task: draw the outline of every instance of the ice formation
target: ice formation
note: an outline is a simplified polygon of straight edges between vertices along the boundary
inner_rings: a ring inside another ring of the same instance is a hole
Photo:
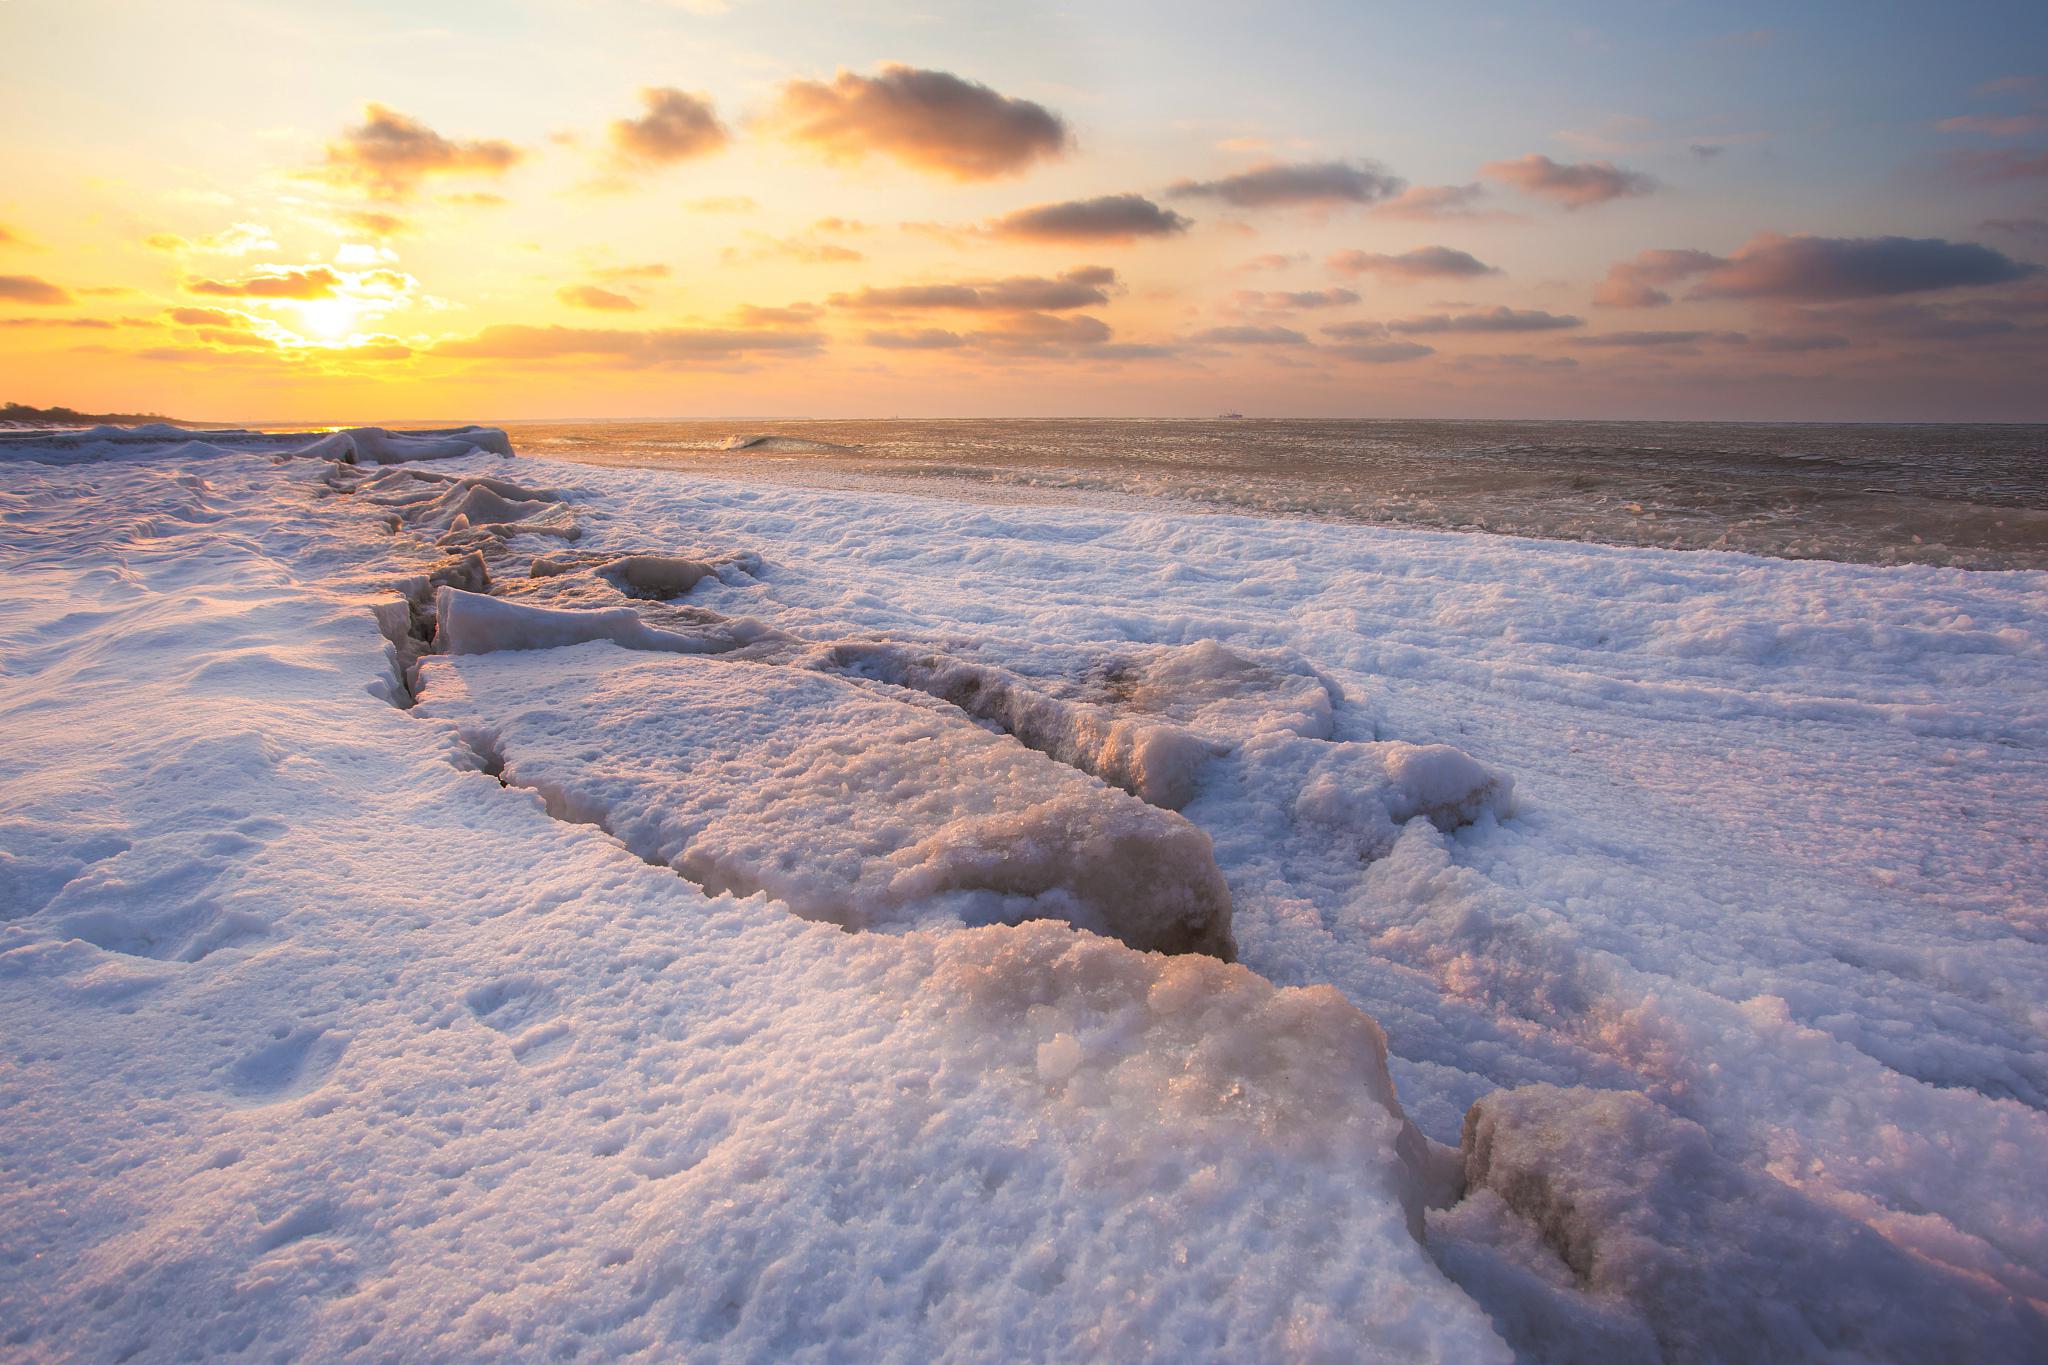
[[[1062,1356],[1523,1361],[2039,1359],[2048,1352],[2048,1046],[2041,1025],[2048,874],[2030,842],[2048,812],[2048,579],[1807,564],[1226,518],[962,505],[520,461],[507,480],[502,438],[472,431],[332,437],[162,431],[0,440],[0,734],[0,1214],[0,1343],[27,1356]],[[1176,815],[1102,783],[1176,771]],[[1116,729],[1184,738],[1186,762],[1137,762]],[[1217,948],[1224,923],[1241,965],[1119,943]]]
[[[421,671],[422,713],[452,722],[492,753],[503,780],[539,791],[560,818],[600,825],[648,861],[670,865],[707,890],[766,894],[807,916],[859,928],[943,920],[976,925],[1055,917],[1149,950],[1231,955],[1230,900],[1204,834],[1188,824],[948,713],[810,671],[715,659],[628,659],[601,644],[537,657],[429,660]],[[473,613],[596,630],[614,625],[620,612],[543,612],[443,589],[441,619],[451,655],[574,643],[534,627],[494,636],[470,624]]]
[[[2043,1342],[2040,1316],[1989,1285],[1918,1260],[1857,1219],[1720,1155],[1706,1131],[1638,1094],[1539,1085],[1492,1093],[1474,1104],[1464,1124],[1464,1200],[1432,1218],[1437,1249],[1528,1355],[1567,1359],[1599,1354],[1675,1361],[2025,1359]]]
[[[775,434],[731,435],[721,443],[720,448],[727,451],[816,453],[854,450],[858,447],[826,441]]]
[[[883,643],[843,643],[828,654],[829,666],[931,694],[978,718],[994,722],[1019,741],[1158,806],[1175,810],[1193,797],[1200,769],[1212,755],[1212,747],[1183,729],[1147,718],[1119,715],[1108,708],[1046,695],[1007,671]]]

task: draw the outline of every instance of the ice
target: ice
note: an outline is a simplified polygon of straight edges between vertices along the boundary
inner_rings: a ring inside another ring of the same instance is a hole
[[[709,891],[764,892],[802,914],[856,928],[945,920],[975,925],[1055,917],[1150,950],[1231,955],[1229,896],[1201,831],[945,711],[813,672],[743,661],[621,658],[608,644],[520,657],[470,657],[504,639],[509,649],[573,643],[535,628],[497,636],[473,624],[476,615],[596,629],[619,619],[620,612],[544,612],[443,589],[440,620],[453,658],[426,660],[419,683],[423,714],[452,721],[492,755],[503,780],[540,791],[560,818],[600,825],[644,859],[671,866]]]
[[[1176,726],[1141,717],[1121,716],[1106,707],[1049,696],[1004,670],[882,643],[846,643],[834,647],[828,656],[828,665],[934,695],[978,718],[993,722],[1021,742],[1165,809],[1177,809],[1193,797],[1201,768],[1213,754],[1212,746]]]
[[[1332,834],[1332,845],[1354,860],[1369,860],[1386,855],[1402,827],[1421,816],[1443,831],[1454,831],[1484,816],[1498,818],[1507,814],[1513,779],[1449,745],[1418,746],[1399,741],[1322,743],[1273,734],[1245,744],[1240,756],[1250,784],[1283,798],[1292,792],[1291,813],[1298,827],[1307,827],[1314,842]]]
[[[290,459],[318,434],[0,442],[0,1048],[0,1320],[8,1351],[47,1356],[1095,1356],[1525,1360],[2041,1358],[2048,1287],[2048,869],[2036,852],[2048,805],[2048,576],[1757,560],[1141,510],[973,505],[469,456],[416,469]],[[1078,923],[1199,867],[1190,836],[1208,841],[1239,963],[1148,953],[1056,920],[964,926],[1053,910]],[[1200,747],[1175,816],[1083,773],[1076,720],[1169,730]],[[705,832],[753,895],[704,894],[664,854]],[[480,490],[545,511],[446,530],[412,514]],[[850,933],[791,912],[830,875],[884,932]],[[410,710],[405,666],[444,624],[487,652],[424,656],[426,706]],[[1140,856],[1059,853],[1087,833],[1128,830]],[[1455,1143],[1477,1102],[1462,1198]]]
[[[606,641],[628,649],[684,653],[721,652],[758,636],[760,628],[739,623],[737,636],[727,632],[682,632],[649,626],[631,606],[594,610],[562,610],[524,604],[444,585],[436,591],[434,650],[451,655],[483,654],[498,651],[547,650],[594,641]]]
[[[502,429],[474,426],[437,430],[395,432],[375,427],[354,428],[335,434],[345,438],[353,453],[353,462],[379,464],[403,461],[453,459],[481,453],[489,453],[510,457],[513,452],[508,438]],[[322,457],[348,460],[348,456],[322,450],[317,453]]]
[[[161,460],[186,460],[229,452],[281,454],[316,460],[375,465],[407,461],[458,459],[483,453],[511,457],[512,447],[502,429],[478,426],[398,432],[375,427],[350,428],[323,433],[267,433],[241,429],[189,429],[158,423],[133,427],[102,426],[86,429],[0,432],[0,457],[30,460],[40,463],[65,463],[146,455]]]
[[[761,897],[709,896],[596,830],[555,820],[533,794],[455,764],[451,726],[373,695],[383,645],[367,609],[418,568],[413,547],[349,499],[326,497],[311,465],[211,456],[197,488],[148,459],[14,471],[1,527],[5,848],[36,868],[0,930],[1,1322],[8,1353],[65,1358],[846,1358],[1244,1356],[1504,1362],[1510,1357],[1477,1307],[1437,1269],[1414,1232],[1433,1161],[1398,1109],[1379,1028],[1332,989],[1283,989],[1208,956],[1146,954],[1056,923],[850,936]],[[540,653],[434,659],[446,675],[607,654],[623,666],[713,663],[590,644]],[[774,675],[858,692],[856,683],[781,668]]]
[[[775,434],[730,435],[718,447],[727,451],[821,453],[852,451],[859,447],[826,441]]]
[[[400,519],[414,526],[447,531],[459,520],[469,523],[510,523],[546,514],[565,501],[564,495],[554,490],[530,489],[511,481],[475,475],[452,479],[438,491],[408,487],[398,492],[372,492],[365,495],[365,501],[398,508]],[[417,483],[418,475],[408,471]]]
[[[1304,659],[1291,651],[1230,648],[1212,638],[1140,653],[1096,667],[1085,680],[1083,696],[1093,694],[1120,708],[1161,716],[1230,748],[1255,735],[1282,733],[1327,740],[1332,734],[1333,709],[1342,694]]]
[[[2048,1344],[2048,1321],[2037,1309],[1970,1277],[1929,1266],[1852,1217],[1719,1155],[1706,1131],[1635,1093],[1538,1086],[1495,1092],[1473,1106],[1464,1128],[1465,1201],[1432,1217],[1433,1242],[1521,1350],[1545,1358],[1682,1361],[2028,1359]]]

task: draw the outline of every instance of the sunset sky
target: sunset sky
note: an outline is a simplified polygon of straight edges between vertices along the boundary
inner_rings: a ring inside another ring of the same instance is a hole
[[[0,400],[243,421],[646,416],[1317,415],[2048,420],[2048,4],[1231,4],[1194,0],[1047,7],[940,0],[811,6],[730,0],[334,0],[320,5],[217,0],[0,0]]]

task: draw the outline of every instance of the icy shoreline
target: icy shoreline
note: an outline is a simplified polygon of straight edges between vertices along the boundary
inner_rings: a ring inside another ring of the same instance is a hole
[[[28,1235],[0,1276],[14,1347],[71,1355],[213,1351],[691,1354],[1338,1356],[1462,1360],[1529,1358],[1716,1358],[1760,1340],[1782,1358],[2037,1351],[2048,1284],[2042,860],[2048,576],[1814,565],[1258,521],[950,506],[472,455],[457,431],[340,440],[0,445],[6,782],[0,1008],[9,1044],[0,1199]],[[1135,843],[1187,869],[1212,842],[1240,965],[1141,953],[1055,921],[1119,934],[1115,881],[1010,880],[1024,843],[1073,836],[1124,821]],[[822,752],[919,757],[842,779],[934,823],[885,829],[860,800],[829,816]],[[444,627],[479,645],[393,672]],[[459,628],[463,595],[494,587],[492,616]],[[729,831],[688,813],[762,801]],[[367,477],[355,459],[454,456]],[[1018,790],[1069,819],[979,803]],[[747,716],[753,738],[690,773]],[[945,926],[1051,914],[1019,928]]]

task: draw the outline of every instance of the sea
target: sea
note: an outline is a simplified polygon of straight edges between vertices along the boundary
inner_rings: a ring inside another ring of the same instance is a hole
[[[2048,425],[1925,425],[1445,420],[1027,420],[597,421],[504,424],[523,453],[603,465],[674,469],[698,475],[823,487],[878,488],[983,502],[1062,502],[1319,520],[1677,549],[1990,570],[2048,568]]]

